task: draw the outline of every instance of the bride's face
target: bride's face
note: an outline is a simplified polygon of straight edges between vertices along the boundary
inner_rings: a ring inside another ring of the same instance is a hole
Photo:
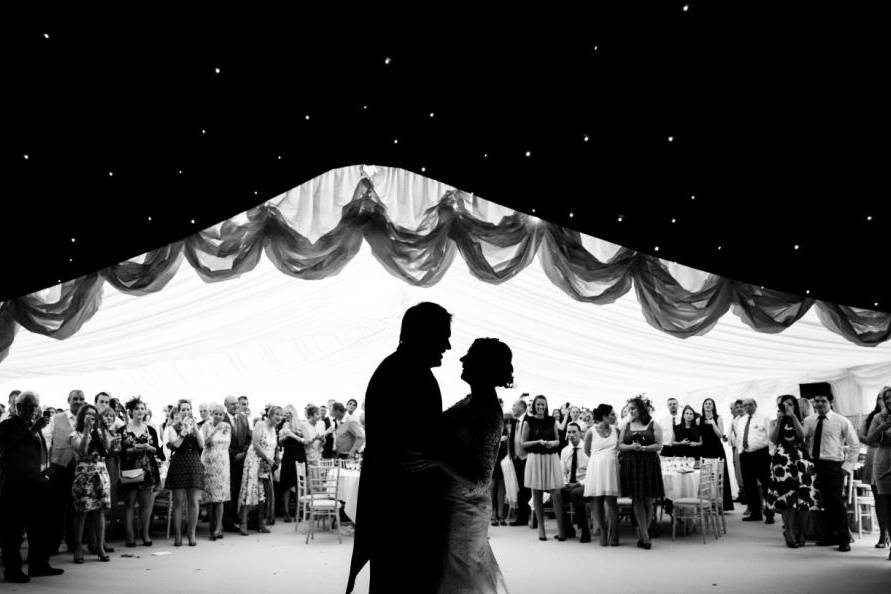
[[[473,347],[471,347],[465,355],[460,360],[462,364],[462,370],[461,379],[471,385],[478,385],[484,380],[484,376],[481,372],[478,355],[475,355]]]

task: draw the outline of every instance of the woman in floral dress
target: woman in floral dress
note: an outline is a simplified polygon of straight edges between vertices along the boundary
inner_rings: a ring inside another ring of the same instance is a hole
[[[768,509],[781,512],[783,519],[785,540],[788,547],[797,548],[805,545],[805,532],[808,512],[820,510],[819,492],[814,488],[815,471],[813,463],[806,458],[803,447],[803,432],[797,398],[791,395],[784,395],[779,398],[779,418],[771,422],[769,437],[772,443],[776,444],[776,450],[771,459],[771,471],[768,488],[767,501]]]
[[[111,436],[103,427],[97,409],[92,405],[84,404],[78,412],[75,431],[71,435],[69,439],[78,461],[76,467],[72,489],[75,513],[74,526],[74,563],[84,563],[82,546],[84,527],[87,516],[90,516],[97,539],[96,548],[99,559],[103,561],[111,560],[105,552],[105,510],[110,507],[110,481],[105,461],[106,455],[111,443]]]
[[[282,408],[274,405],[269,407],[266,418],[255,425],[252,436],[251,446],[248,450],[244,463],[244,468],[238,502],[241,518],[240,534],[247,536],[247,517],[252,507],[265,503],[267,499],[266,490],[263,482],[271,479],[272,473],[279,462],[276,429],[282,417]],[[258,532],[265,533],[271,532],[265,527],[266,513],[258,513]]]
[[[204,501],[208,503],[209,513],[210,540],[215,540],[223,537],[222,528],[222,520],[224,503],[230,500],[230,471],[229,448],[231,441],[231,426],[225,421],[226,409],[220,403],[215,403],[209,406],[209,419],[202,425],[201,430],[204,436],[205,447],[201,457],[205,472],[205,478]]]
[[[147,407],[137,395],[126,403],[129,418],[129,422],[120,429],[121,437],[121,470],[143,469],[144,475],[143,482],[122,484],[120,488],[126,499],[125,514],[125,543],[127,547],[135,547],[135,538],[133,532],[133,523],[136,501],[139,500],[142,531],[142,545],[151,546],[150,530],[152,513],[155,494],[161,483],[158,462],[159,457],[164,456],[156,429],[147,423]]]

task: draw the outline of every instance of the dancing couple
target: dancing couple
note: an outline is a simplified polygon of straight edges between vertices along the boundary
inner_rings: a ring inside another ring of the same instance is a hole
[[[477,339],[461,359],[463,366],[462,379],[469,384],[472,393],[443,413],[441,391],[430,368],[441,365],[443,353],[450,349],[451,315],[438,304],[425,302],[409,308],[404,314],[398,349],[380,364],[368,384],[366,395],[366,446],[359,488],[354,545],[347,590],[352,592],[358,572],[369,562],[371,594],[404,591],[420,593],[507,593],[504,580],[488,542],[488,528],[491,512],[490,483],[502,434],[503,416],[495,388],[512,386],[512,353],[506,344],[491,338]],[[405,419],[393,412],[411,410],[418,424],[406,425]]]

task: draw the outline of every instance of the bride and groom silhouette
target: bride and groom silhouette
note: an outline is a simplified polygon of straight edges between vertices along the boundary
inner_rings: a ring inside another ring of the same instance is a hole
[[[438,304],[426,302],[408,308],[403,317],[398,349],[382,361],[370,380],[366,392],[366,444],[358,495],[355,538],[347,590],[352,593],[357,575],[365,563],[370,563],[370,592],[461,593],[507,593],[504,579],[487,540],[491,501],[489,487],[502,434],[503,416],[495,388],[512,386],[512,353],[508,346],[494,338],[477,338],[462,359],[462,379],[469,384],[472,393],[443,413],[440,388],[430,368],[441,365],[443,353],[451,348],[451,314]],[[409,420],[401,415],[410,410]]]

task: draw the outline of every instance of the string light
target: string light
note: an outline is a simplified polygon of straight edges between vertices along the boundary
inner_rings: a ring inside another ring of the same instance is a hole
[[[799,247],[801,247],[797,244],[794,245],[794,250],[799,250]]]
[[[393,142],[393,144],[398,144],[398,139],[394,139]]]
[[[674,218],[672,218],[671,221],[672,224],[676,223],[676,219]]]
[[[488,153],[484,153],[483,156],[485,158],[489,157],[488,156]]]
[[[810,294],[810,290],[806,290],[806,294],[808,295]]]
[[[695,198],[695,195],[691,195],[690,198],[691,200],[695,200],[696,196]]]
[[[588,142],[589,141],[589,137],[586,133],[583,138],[584,142]]]
[[[667,139],[669,143],[670,143],[674,141],[674,137],[669,135]]]
[[[433,113],[435,112],[430,112],[429,115],[430,118],[433,118],[435,114]]]
[[[367,105],[363,105],[363,110],[367,110]]]
[[[76,242],[76,238],[72,237],[71,240],[72,243],[75,243]]]
[[[109,177],[113,177],[113,171],[109,171],[108,174]]]
[[[873,216],[869,215],[866,217],[867,221],[872,221]],[[27,159],[27,154],[26,157]]]
[[[598,50],[598,46],[596,44],[593,48],[595,52],[596,51]]]
[[[687,12],[689,8],[689,6],[690,5],[687,4],[683,5],[682,10],[685,12]]]
[[[221,72],[220,68],[218,67],[217,66],[214,70],[216,74],[220,74]]]
[[[26,161],[27,160],[29,159],[29,155],[28,154],[24,154],[23,157]]]
[[[421,166],[423,167],[421,167],[421,172],[426,172],[426,167]]]
[[[281,160],[282,158],[281,154],[280,156],[279,154],[277,157],[278,160]]]
[[[206,130],[204,129],[202,129],[201,132],[202,135],[205,135],[206,134]]]
[[[391,59],[390,57],[386,57],[384,61],[385,64],[388,65],[391,63]]]
[[[536,209],[534,208],[532,208],[531,211],[531,213],[535,214],[536,213]]]
[[[718,246],[717,247],[718,251],[721,251],[722,250],[722,246],[720,245]]]
[[[179,171],[178,169],[178,174],[181,175],[182,175],[183,171],[180,169]]]
[[[530,157],[531,157],[531,151],[526,150],[525,155],[527,158]]]
[[[570,217],[568,218],[572,218],[574,217],[574,213],[573,212],[569,212],[568,216]]]
[[[310,115],[308,114],[305,115],[305,120],[310,120]]]
[[[255,190],[253,193],[255,196],[258,195],[258,191]]]
[[[195,220],[193,219],[190,220],[191,224],[195,224]]]
[[[660,251],[660,247],[659,246],[655,246],[654,250],[656,251],[654,252],[658,252]]]
[[[152,217],[150,216],[147,217],[148,222],[151,222],[152,221]]]
[[[44,33],[43,35],[45,39],[49,39],[50,37],[49,33]]]
[[[69,258],[69,263],[73,263],[73,258]]]
[[[619,215],[617,218],[617,221],[621,223],[621,221],[622,223],[624,218],[623,215]]]

